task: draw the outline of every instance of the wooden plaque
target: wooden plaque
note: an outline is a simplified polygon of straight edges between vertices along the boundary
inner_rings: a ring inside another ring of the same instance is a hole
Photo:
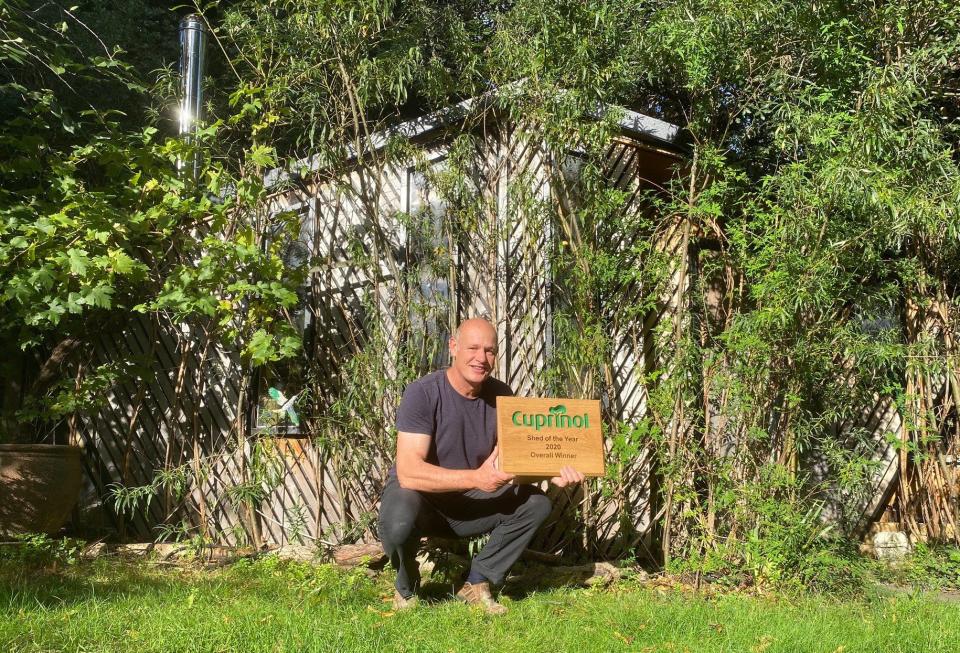
[[[597,477],[604,475],[604,454],[599,401],[556,398],[525,398],[501,396],[497,398],[497,414],[500,469],[517,476],[546,478],[557,476],[562,466],[569,465],[587,476]]]

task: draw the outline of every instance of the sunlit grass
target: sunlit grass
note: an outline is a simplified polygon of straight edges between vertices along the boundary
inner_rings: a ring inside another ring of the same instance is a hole
[[[925,595],[880,596],[841,601],[821,596],[804,597],[727,595],[713,597],[645,587],[628,582],[606,590],[555,590],[504,600],[511,612],[496,619],[442,597],[412,612],[393,613],[388,602],[392,591],[387,577],[371,580],[359,572],[345,573],[332,568],[283,563],[271,558],[214,571],[179,570],[107,560],[51,571],[26,570],[4,562],[0,567],[0,650],[15,653],[30,651],[210,651],[577,651],[878,651],[960,651],[960,607]]]

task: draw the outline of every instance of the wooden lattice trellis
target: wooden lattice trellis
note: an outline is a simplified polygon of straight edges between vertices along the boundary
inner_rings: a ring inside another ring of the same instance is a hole
[[[304,329],[304,345],[324,393],[305,408],[305,432],[269,434],[258,455],[269,455],[279,480],[256,506],[229,499],[229,488],[244,484],[258,439],[244,428],[248,385],[259,381],[228,352],[198,344],[190,330],[171,332],[141,321],[101,341],[100,359],[136,363],[138,381],[115,386],[107,405],[83,424],[90,486],[85,511],[129,537],[153,538],[157,523],[184,522],[211,541],[285,544],[292,539],[329,543],[372,534],[370,522],[393,454],[386,434],[399,400],[398,391],[387,392],[377,401],[385,422],[365,433],[363,451],[326,419],[324,406],[342,390],[344,370],[369,336],[367,326],[374,311],[387,349],[399,346],[404,322],[421,318],[409,315],[404,303],[414,294],[446,318],[414,325],[442,344],[453,326],[465,317],[484,315],[497,324],[500,347],[497,375],[521,395],[544,394],[543,373],[553,350],[554,274],[549,253],[558,240],[557,225],[530,207],[547,206],[561,213],[575,209],[577,177],[576,155],[559,159],[530,131],[502,122],[474,138],[469,190],[478,209],[468,223],[451,223],[452,208],[431,183],[431,173],[443,171],[451,139],[441,132],[421,139],[422,161],[418,165],[374,167],[359,163],[336,180],[319,177],[299,189],[280,193],[272,199],[274,210],[295,210],[303,224],[300,241],[313,263],[297,320]],[[665,366],[667,344],[656,337],[664,325],[688,329],[685,300],[697,254],[690,249],[688,228],[679,220],[662,220],[660,233],[608,235],[606,246],[627,251],[633,238],[654,238],[657,250],[676,263],[657,306],[626,319],[620,307],[638,303],[645,289],[628,283],[597,305],[614,350],[601,383],[605,412],[614,419],[633,424],[644,416],[647,399],[643,375]],[[658,505],[659,484],[648,447],[629,463],[617,462],[615,487],[555,493],[555,512],[538,539],[538,548],[610,557],[643,551],[654,557],[665,506]],[[607,182],[626,193],[625,212],[650,211],[644,192],[666,185],[682,160],[672,149],[635,133],[612,141],[603,160]],[[150,503],[126,522],[115,514],[108,500],[111,485],[142,486],[171,464],[193,466],[199,479],[182,498],[166,497]],[[419,247],[446,248],[449,270],[408,278]],[[890,428],[892,405],[879,401],[863,418],[880,430]],[[433,225],[435,242],[423,243],[409,226],[411,218]],[[426,368],[445,363],[445,346],[424,352]],[[696,436],[684,422],[678,442]],[[397,374],[390,361],[384,361],[383,375]]]

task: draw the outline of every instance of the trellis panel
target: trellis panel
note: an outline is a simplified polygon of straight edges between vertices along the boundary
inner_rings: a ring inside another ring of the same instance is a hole
[[[298,241],[309,250],[311,272],[297,320],[304,330],[306,348],[329,385],[304,412],[305,429],[300,438],[285,433],[238,436],[235,427],[242,380],[250,373],[221,351],[205,380],[193,373],[202,367],[195,352],[197,335],[186,333],[152,337],[141,323],[104,347],[104,360],[141,360],[147,371],[138,428],[127,453],[126,431],[139,388],[118,387],[108,407],[85,427],[98,496],[106,499],[110,483],[147,484],[164,464],[205,464],[209,472],[168,515],[157,502],[135,518],[128,534],[149,538],[158,522],[184,518],[212,540],[228,543],[334,542],[364,534],[343,525],[360,525],[374,511],[393,453],[383,430],[391,423],[399,396],[391,391],[380,400],[386,423],[363,435],[375,448],[361,452],[324,420],[329,403],[338,396],[346,367],[363,345],[371,309],[380,312],[386,341],[396,348],[411,317],[402,312],[411,293],[450,317],[422,327],[443,344],[453,324],[466,317],[485,315],[497,325],[501,348],[496,374],[522,395],[541,394],[553,342],[552,250],[559,237],[550,216],[552,202],[570,203],[571,188],[558,187],[558,167],[566,164],[547,152],[534,130],[500,125],[476,136],[465,205],[450,207],[429,180],[444,171],[446,142],[440,140],[424,147],[427,168],[354,168],[338,179],[322,179],[274,198],[272,210],[295,210],[303,226]],[[618,464],[613,493],[555,493],[555,515],[539,540],[541,548],[614,557],[650,544],[654,507],[650,499],[650,458],[646,453],[627,464]],[[645,375],[664,360],[651,334],[657,324],[674,319],[684,293],[683,273],[677,272],[661,303],[638,320],[618,320],[618,305],[637,301],[645,292],[638,284],[628,284],[598,305],[614,346],[608,377],[600,383],[606,413],[631,423],[643,417],[646,399]],[[663,180],[669,155],[652,153],[633,142],[613,143],[605,163],[611,184],[629,193],[626,211],[649,211],[640,198],[644,190]],[[258,456],[268,455],[281,480],[257,506],[255,529],[243,501],[230,501],[228,489],[246,482],[257,437],[262,438]],[[446,248],[452,265],[410,287],[405,276],[424,245]],[[637,237],[656,238],[662,250],[682,260],[680,223],[659,234],[618,233],[612,245],[626,252]],[[416,242],[401,213],[433,222],[436,242]],[[205,387],[202,397],[175,391],[182,361],[187,361],[186,388]],[[571,524],[571,515],[588,505],[589,528]],[[435,368],[447,362],[444,344],[424,365]],[[387,375],[397,374],[387,361]]]

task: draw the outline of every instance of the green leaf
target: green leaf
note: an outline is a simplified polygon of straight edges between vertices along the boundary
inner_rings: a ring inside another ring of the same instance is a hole
[[[275,151],[273,147],[263,145],[259,145],[253,147],[248,153],[248,158],[254,165],[262,167],[272,167],[276,166]]]
[[[86,273],[89,261],[86,250],[74,248],[70,248],[67,252],[70,273],[74,275],[81,276]]]
[[[112,250],[109,252],[110,262],[110,267],[115,273],[123,275],[130,274],[134,269],[136,262],[124,252],[119,250]]]
[[[246,354],[254,365],[262,365],[276,358],[276,348],[274,345],[272,337],[263,329],[259,329],[255,331],[245,349]]]
[[[83,298],[83,303],[88,305],[106,309],[111,308],[112,304],[111,296],[115,290],[111,287],[104,284],[100,284],[89,290]]]
[[[70,292],[67,297],[66,307],[68,312],[72,314],[80,314],[83,310],[84,299],[78,292]]]
[[[44,265],[32,271],[29,278],[31,284],[43,290],[47,290],[52,287],[55,278],[49,266]]]

